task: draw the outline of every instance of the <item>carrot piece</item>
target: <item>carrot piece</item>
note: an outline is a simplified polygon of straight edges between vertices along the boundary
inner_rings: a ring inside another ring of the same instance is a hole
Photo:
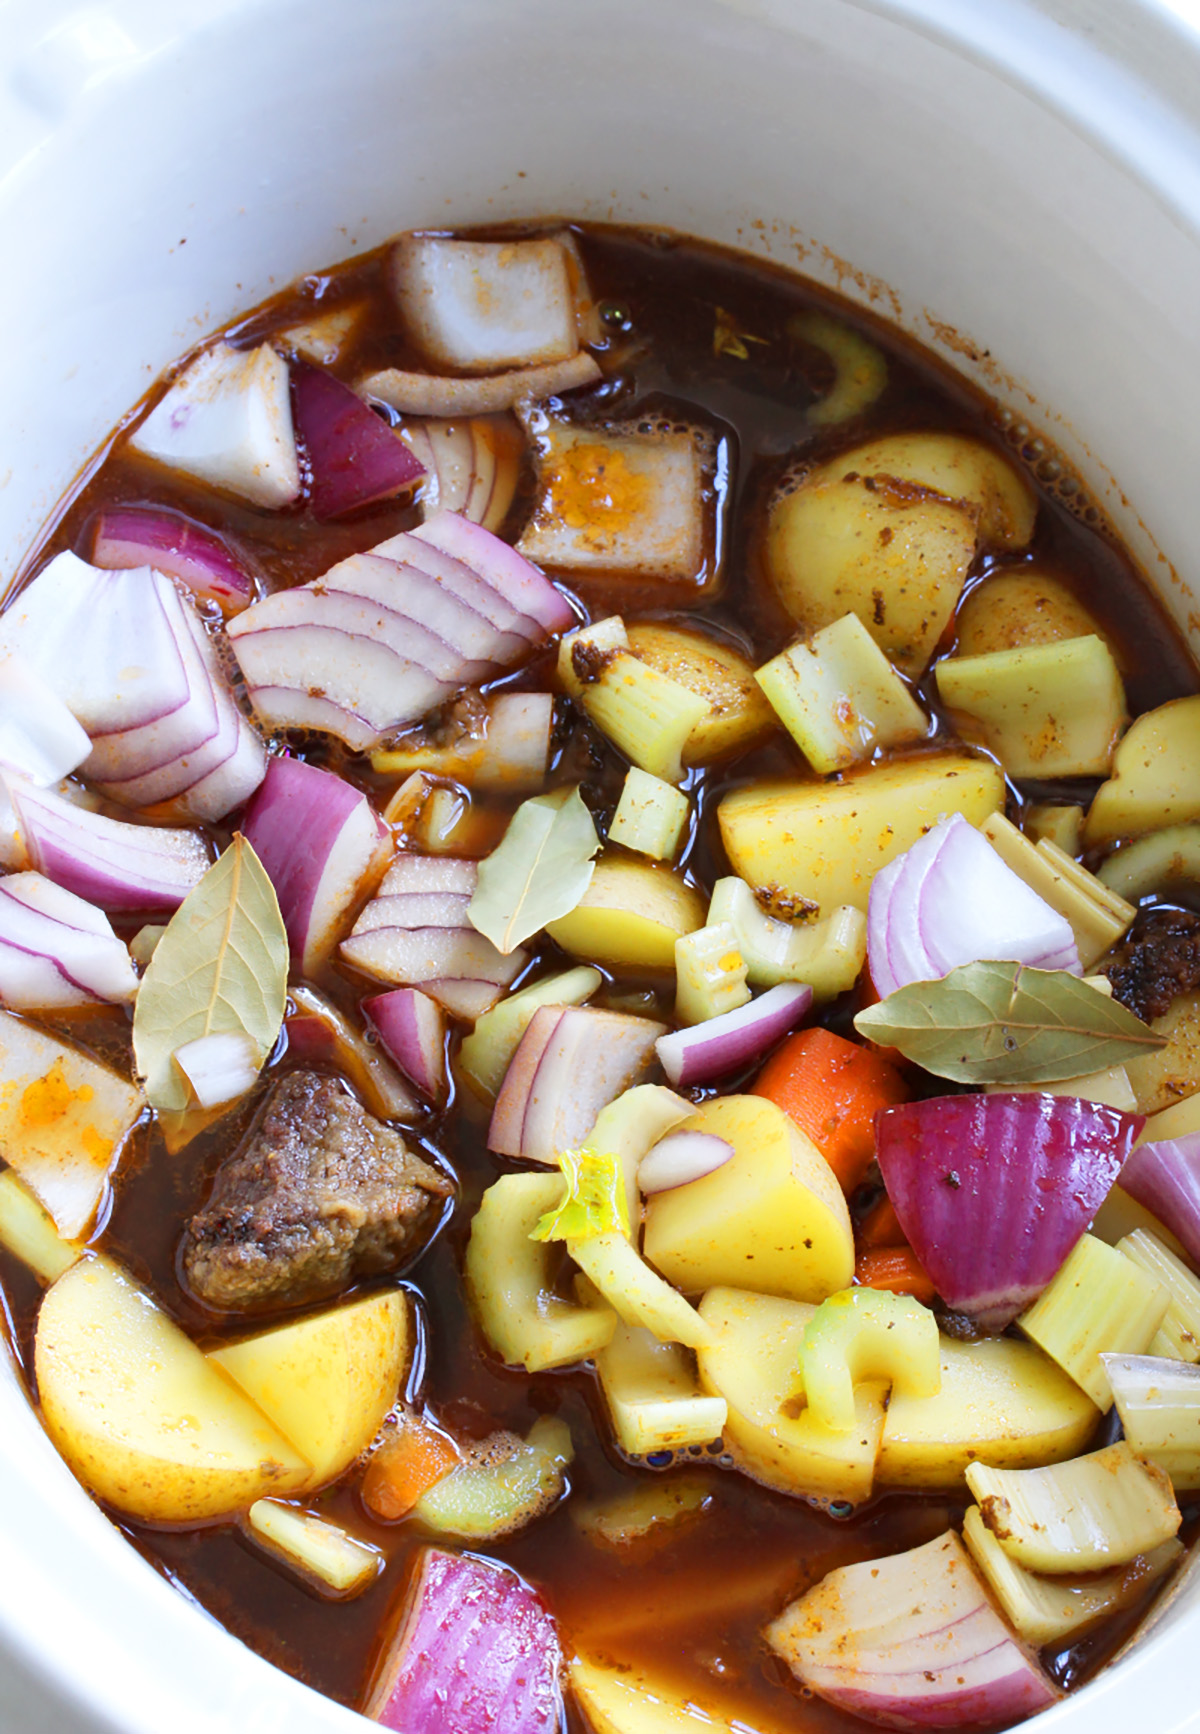
[[[372,1514],[387,1521],[394,1521],[406,1515],[428,1490],[460,1463],[460,1453],[452,1440],[427,1421],[412,1414],[404,1416],[395,1430],[390,1430],[373,1452],[367,1467],[361,1491],[364,1503]]]
[[[906,1244],[906,1237],[900,1225],[890,1198],[884,1193],[867,1211],[858,1225],[857,1239],[860,1249],[873,1249],[898,1247]]]
[[[933,1283],[909,1245],[864,1250],[858,1254],[854,1280],[857,1285],[908,1295],[926,1304],[932,1301],[936,1291]]]
[[[846,1194],[854,1191],[875,1156],[873,1121],[876,1111],[909,1100],[909,1090],[893,1064],[874,1051],[816,1026],[791,1036],[765,1065],[753,1087],[753,1093],[768,1098],[787,1113],[827,1159]]]

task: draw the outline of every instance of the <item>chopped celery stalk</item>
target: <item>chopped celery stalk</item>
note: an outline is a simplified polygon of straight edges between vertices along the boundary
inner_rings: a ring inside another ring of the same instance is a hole
[[[681,1475],[639,1486],[600,1505],[573,1506],[572,1515],[579,1529],[593,1542],[616,1549],[623,1549],[641,1542],[663,1539],[698,1516],[711,1502],[712,1492],[708,1483],[699,1476]]]
[[[1088,636],[966,657],[951,657],[935,665],[938,690],[944,703],[971,727],[973,735],[997,755],[1011,777],[1045,779],[1107,775],[1127,716],[1123,683],[1110,649],[1099,636]]]
[[[1144,1229],[1137,1229],[1118,1242],[1118,1250],[1168,1290],[1170,1303],[1158,1332],[1149,1345],[1149,1353],[1192,1363],[1200,1361],[1200,1282],[1187,1265],[1179,1258],[1154,1234]]]
[[[637,1181],[637,1173],[641,1160],[656,1143],[695,1111],[694,1106],[663,1085],[637,1085],[627,1090],[601,1110],[585,1141],[586,1150],[614,1155],[619,1161],[623,1175],[629,1236],[635,1238],[641,1215],[641,1196]]]
[[[580,966],[535,983],[508,996],[477,1019],[471,1034],[464,1038],[459,1053],[459,1069],[485,1096],[494,1097],[526,1028],[537,1010],[546,1005],[574,1006],[584,1003],[601,985],[601,971],[588,966]]]
[[[1085,1233],[1041,1296],[1017,1321],[1022,1331],[1064,1369],[1103,1411],[1111,1407],[1113,1396],[1100,1356],[1107,1352],[1143,1354],[1162,1323],[1170,1301],[1170,1292],[1116,1249]]]
[[[246,1521],[252,1536],[318,1588],[345,1599],[361,1591],[378,1575],[384,1563],[382,1553],[317,1515],[268,1499],[259,1499],[249,1509]]]
[[[726,922],[732,927],[748,971],[748,982],[755,987],[771,987],[787,981],[802,981],[812,987],[816,1002],[830,1000],[853,986],[866,960],[866,916],[850,904],[835,909],[824,919],[798,927],[764,914],[747,882],[732,874],[715,882],[707,918],[711,925]]]
[[[633,765],[627,772],[621,795],[608,834],[609,841],[659,860],[672,860],[676,855],[690,816],[690,803],[684,794],[659,778]]]
[[[1137,1113],[1137,1100],[1124,1066],[1116,1066],[1075,1078],[1051,1082],[987,1085],[985,1093],[1043,1093],[1068,1097],[1077,1097],[1087,1101],[1100,1103],[1124,1112]],[[1101,1234],[1100,1238],[1108,1240],[1111,1237]]]
[[[570,1255],[624,1322],[647,1327],[660,1341],[682,1343],[695,1349],[711,1343],[713,1331],[684,1297],[645,1262],[630,1241],[619,1233],[609,1233],[567,1242]]]
[[[1086,972],[1124,936],[1137,911],[1050,841],[1042,841],[1035,846],[1002,815],[996,812],[985,819],[980,828],[1003,861],[1072,927],[1081,964]]]
[[[416,823],[415,836],[421,847],[431,854],[445,853],[455,845],[455,833],[468,811],[468,800],[460,790],[439,784],[431,790]]]
[[[928,732],[928,719],[878,645],[854,613],[849,613],[814,634],[810,640],[793,644],[755,672],[757,682],[792,737],[817,771],[827,775],[869,758],[875,749],[922,739]]]
[[[465,1262],[467,1292],[491,1348],[509,1365],[523,1365],[531,1372],[574,1363],[592,1357],[611,1337],[618,1319],[608,1306],[580,1307],[558,1297],[553,1289],[557,1252],[553,1246],[530,1240],[529,1234],[541,1216],[561,1202],[566,1186],[560,1174],[524,1173],[501,1176],[484,1194],[471,1226]]]
[[[1083,808],[1077,805],[1033,804],[1027,811],[1025,822],[1026,832],[1037,842],[1048,840],[1072,857],[1079,853],[1082,844]]]
[[[1165,1470],[1177,1490],[1200,1490],[1200,1367],[1158,1356],[1106,1355],[1105,1364],[1114,1392],[1118,1414],[1130,1448]]]
[[[142,970],[146,968],[160,939],[166,931],[165,925],[148,924],[141,927],[130,943],[130,953],[136,965]]]
[[[844,422],[862,413],[878,398],[886,387],[888,376],[887,364],[882,352],[851,328],[817,310],[807,310],[788,320],[788,331],[826,354],[835,366],[835,379],[829,391],[809,407],[805,417],[811,425],[827,427]]]
[[[565,1150],[559,1152],[558,1162],[567,1183],[566,1195],[534,1225],[529,1238],[544,1242],[587,1239],[607,1233],[618,1233],[630,1238],[631,1227],[622,1166],[618,1157],[611,1152],[597,1152],[586,1148],[577,1151]]]
[[[558,1500],[567,1488],[563,1472],[574,1456],[569,1428],[558,1418],[542,1416],[524,1441],[512,1433],[499,1433],[477,1445],[461,1463],[426,1492],[413,1508],[413,1516],[427,1528],[474,1542],[489,1541],[524,1528]]]
[[[683,1023],[693,1025],[737,1009],[748,1002],[751,996],[747,981],[747,965],[741,953],[734,929],[729,922],[710,923],[706,926],[680,938],[675,943],[676,1013]]]
[[[1094,1571],[1124,1564],[1171,1539],[1182,1521],[1167,1474],[1138,1455],[1126,1439],[1096,1452],[1052,1466],[1015,1470],[996,1469],[976,1462],[966,1469],[967,1484],[979,1503],[981,1519],[1008,1556],[1031,1571],[1053,1575]]]
[[[394,790],[383,810],[382,816],[385,822],[408,838],[415,839],[419,833],[419,822],[426,803],[436,786],[431,778],[423,772],[414,772]]]
[[[1119,896],[1133,900],[1180,882],[1200,882],[1200,824],[1190,823],[1166,827],[1129,843],[1107,858],[1098,869],[1098,877]]]
[[[45,1283],[51,1283],[79,1260],[80,1249],[60,1235],[52,1219],[40,1202],[12,1169],[4,1169],[0,1174],[0,1243],[21,1260]]]
[[[662,1342],[646,1327],[619,1322],[610,1342],[596,1356],[597,1373],[619,1447],[630,1456],[639,1457],[666,1450],[677,1451],[695,1445],[706,1445],[722,1436],[728,1407],[722,1397],[702,1392],[692,1358],[679,1344]]]
[[[935,1396],[941,1387],[939,1331],[932,1311],[907,1296],[860,1287],[845,1290],[824,1299],[805,1328],[800,1354],[801,1377],[810,1410],[816,1419],[835,1432],[852,1430],[856,1420],[854,1386],[866,1380],[888,1380],[898,1392],[919,1398]]]
[[[985,1525],[978,1506],[971,1506],[964,1516],[963,1539],[1002,1609],[1021,1637],[1036,1648],[1064,1640],[1105,1617],[1139,1600],[1150,1586],[1177,1563],[1184,1550],[1175,1537],[1124,1565],[1096,1574],[1051,1577],[1030,1572],[1011,1558]]]
[[[581,704],[589,718],[635,765],[666,782],[677,783],[684,777],[683,753],[693,729],[710,714],[707,700],[640,660],[628,648],[623,622],[616,616],[566,635],[560,647],[558,671],[566,691]]]

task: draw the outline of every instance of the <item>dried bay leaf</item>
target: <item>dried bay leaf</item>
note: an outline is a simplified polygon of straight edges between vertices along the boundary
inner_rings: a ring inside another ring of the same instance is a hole
[[[466,914],[473,926],[507,956],[528,938],[576,907],[590,884],[600,843],[590,812],[583,801],[578,786],[529,799],[518,807],[499,846],[479,864],[477,887]]]
[[[855,1017],[855,1029],[865,1038],[900,1050],[905,1057],[935,1074],[964,1084],[1053,1083],[1111,1067],[1165,1046],[1164,1040],[1123,1006],[1066,972],[1041,970],[1010,962],[988,961],[959,966],[941,980],[910,984]]]
[[[215,1117],[214,1110],[197,1116],[192,1126],[189,1089],[171,1056],[185,1043],[213,1033],[248,1034],[257,1050],[261,1067],[278,1038],[285,1007],[289,955],[287,937],[273,886],[254,851],[240,833],[184,900],[155,946],[137,995],[133,1025],[134,1056],[150,1103],[162,1114],[169,1145],[176,1148]]]

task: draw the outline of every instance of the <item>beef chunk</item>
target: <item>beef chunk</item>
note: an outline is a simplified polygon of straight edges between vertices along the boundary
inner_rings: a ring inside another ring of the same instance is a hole
[[[397,1133],[369,1115],[337,1080],[311,1072],[294,1072],[273,1088],[263,1114],[240,1149],[220,1166],[208,1203],[190,1222],[184,1238],[183,1266],[193,1293],[213,1308],[238,1312],[305,1301],[338,1292],[357,1276],[396,1268],[418,1244],[437,1204],[453,1190],[447,1178],[411,1152]]]
[[[1105,971],[1111,983],[1114,997],[1147,1023],[1169,1011],[1175,997],[1200,987],[1200,916],[1176,909],[1160,908],[1141,911]]]

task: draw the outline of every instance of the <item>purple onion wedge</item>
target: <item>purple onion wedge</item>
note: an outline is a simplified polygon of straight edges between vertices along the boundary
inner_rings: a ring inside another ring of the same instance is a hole
[[[713,1172],[734,1157],[735,1151],[732,1145],[715,1134],[694,1130],[681,1130],[669,1133],[650,1148],[638,1165],[637,1180],[640,1191],[646,1195],[675,1189]]]
[[[404,1074],[431,1100],[438,1101],[445,1095],[447,1076],[445,1044],[446,1014],[437,1000],[415,988],[401,988],[363,1001],[363,1011],[374,1028],[384,1049]]]
[[[338,1007],[306,982],[289,987],[289,998],[294,1010],[288,1014],[284,1027],[288,1058],[306,1066],[334,1070],[347,1079],[370,1113],[383,1120],[399,1120],[409,1123],[420,1117],[421,1106],[405,1080],[380,1047],[358,1030]]]
[[[539,1596],[508,1567],[492,1561],[430,1548],[419,1554],[414,1578],[396,1635],[386,1650],[363,1712],[367,1717],[402,1734],[558,1734],[563,1714],[560,1680],[563,1660],[554,1623]]]
[[[249,573],[232,552],[219,534],[173,511],[152,506],[112,506],[101,513],[95,529],[91,563],[101,569],[125,569],[149,566],[179,581],[198,597],[215,602],[226,617],[241,611],[255,599],[255,585]]]
[[[310,468],[311,506],[314,517],[322,523],[415,486],[425,473],[424,466],[397,434],[348,386],[323,369],[302,361],[292,364],[295,424]]]
[[[878,1164],[902,1229],[945,1303],[989,1330],[1002,1330],[1051,1280],[1090,1223],[1121,1171],[1144,1120],[1079,1098],[1023,1093],[937,1097],[884,1110],[875,1119]]]
[[[1122,1188],[1171,1229],[1193,1260],[1200,1261],[1200,1132],[1177,1139],[1148,1142],[1137,1147],[1129,1157],[1121,1174]]]
[[[812,988],[801,983],[782,983],[743,1006],[693,1026],[661,1037],[656,1045],[660,1062],[672,1084],[684,1087],[721,1077],[761,1057],[808,1012],[812,1002]]]
[[[145,913],[174,910],[205,874],[211,860],[208,847],[200,831],[123,823],[77,805],[56,794],[13,779],[6,783],[31,865],[48,879],[109,912]]]

